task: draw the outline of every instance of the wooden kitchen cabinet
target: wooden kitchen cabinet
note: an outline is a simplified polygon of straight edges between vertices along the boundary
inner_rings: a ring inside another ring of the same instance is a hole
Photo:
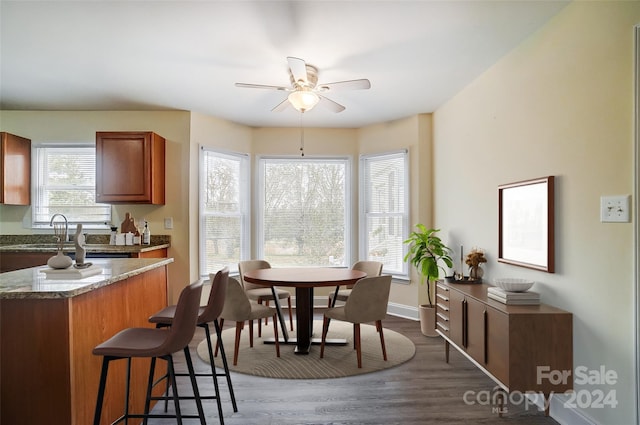
[[[544,367],[556,371],[573,371],[572,332],[572,313],[546,305],[506,305],[487,297],[487,284],[463,284],[438,282],[436,289],[436,330],[445,340],[445,360],[449,361],[449,351],[451,344],[490,377],[506,391],[531,391],[544,394],[546,400],[553,393],[560,393],[572,389],[572,380],[553,384],[547,379],[539,379],[538,367]]]
[[[30,198],[31,186],[30,182],[31,170],[31,140],[5,132],[0,132],[1,145],[0,152],[0,178],[2,181],[2,189],[0,193],[0,203],[11,205],[30,205]]]
[[[161,205],[165,204],[165,139],[153,132],[96,132],[96,202],[107,203],[153,204]]]
[[[48,260],[57,253],[53,252],[48,252],[44,253],[40,252],[0,252],[0,273],[3,273],[16,270],[39,266],[46,265]]]

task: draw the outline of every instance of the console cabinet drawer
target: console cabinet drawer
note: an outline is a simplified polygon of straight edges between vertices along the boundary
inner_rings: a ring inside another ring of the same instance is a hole
[[[449,325],[449,289],[443,285],[437,284],[436,287],[436,329],[438,329],[442,332],[448,334],[450,330]]]

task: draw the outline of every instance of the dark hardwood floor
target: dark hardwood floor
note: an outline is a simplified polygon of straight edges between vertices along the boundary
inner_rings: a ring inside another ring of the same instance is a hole
[[[234,414],[224,378],[220,378],[225,423],[230,425],[273,424],[432,424],[504,424],[533,425],[558,423],[533,406],[526,408],[524,404],[507,404],[501,418],[493,409],[499,408],[490,401],[497,388],[495,383],[452,347],[449,364],[444,361],[444,343],[442,339],[422,336],[418,322],[391,316],[383,322],[385,327],[401,333],[410,338],[416,346],[416,354],[413,359],[397,367],[374,373],[345,378],[321,380],[284,380],[255,377],[231,372],[239,411]],[[199,327],[192,343],[192,356],[197,371],[205,372],[210,366],[198,358],[195,348],[204,337],[204,332]],[[204,406],[208,424],[219,424],[215,400],[206,400]],[[202,394],[213,394],[213,385],[210,378],[199,378],[199,387]],[[192,393],[187,378],[180,378],[179,391],[183,395]],[[184,400],[181,405],[190,414],[195,413],[195,404]],[[152,425],[175,424],[175,420],[149,420]],[[178,371],[186,370],[183,357],[176,354]],[[314,346],[310,355],[319,355],[319,347]],[[187,419],[185,424],[198,423],[197,419]],[[153,412],[160,412],[158,404]],[[315,314],[322,314],[321,308]]]

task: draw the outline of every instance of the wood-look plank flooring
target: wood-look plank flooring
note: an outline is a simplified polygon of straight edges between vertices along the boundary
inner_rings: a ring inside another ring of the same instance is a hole
[[[449,364],[445,363],[443,339],[422,336],[418,322],[388,315],[383,325],[410,338],[416,346],[416,354],[413,359],[397,367],[374,373],[345,378],[321,380],[285,380],[256,377],[231,372],[232,380],[238,405],[238,412],[234,414],[224,378],[219,378],[224,412],[224,423],[229,425],[352,424],[472,424],[544,425],[558,423],[533,406],[507,404],[502,418],[491,408],[498,408],[486,401],[486,396],[495,392],[495,383],[452,347]],[[192,343],[192,356],[197,372],[206,372],[209,367],[195,353],[195,348],[204,337],[204,332],[199,327]],[[214,400],[205,400],[204,407],[208,424],[220,424]],[[198,380],[201,394],[213,394],[212,379],[203,377]],[[179,393],[183,395],[192,394],[188,378],[179,378]],[[182,410],[190,414],[196,413],[193,401],[182,401]],[[152,425],[176,424],[175,420],[155,419],[148,422]],[[178,354],[176,359],[178,371],[186,370],[183,357]],[[313,346],[311,355],[319,355],[319,346]],[[198,419],[186,419],[185,424],[198,424]],[[158,404],[153,411],[161,413]],[[316,309],[316,315],[322,314],[321,309]],[[282,345],[282,350],[294,348]],[[386,350],[394,350],[390,345]],[[221,365],[219,357],[216,365]],[[476,394],[485,396],[479,399]]]

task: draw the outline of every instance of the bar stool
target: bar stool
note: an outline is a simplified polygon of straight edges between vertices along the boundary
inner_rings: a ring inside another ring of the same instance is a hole
[[[106,341],[93,348],[93,354],[103,356],[102,368],[94,418],[94,425],[100,425],[102,408],[106,384],[109,363],[114,360],[127,359],[126,397],[124,414],[111,424],[116,424],[122,421],[128,422],[129,418],[144,418],[146,423],[148,418],[176,418],[178,423],[182,425],[182,418],[199,418],[202,425],[206,424],[188,346],[194,335],[195,331],[202,287],[202,283],[198,282],[185,287],[181,292],[175,311],[173,323],[170,329],[144,328],[130,328],[122,330]],[[166,399],[163,397],[152,397],[153,376],[157,357],[167,361],[168,376],[173,386],[172,397],[175,407],[175,415],[161,414],[149,414],[150,400]],[[135,414],[129,413],[129,394],[131,358],[151,358],[151,363],[148,381],[144,414]],[[184,352],[199,416],[181,414],[174,369],[173,353],[184,350]]]
[[[229,270],[226,266],[215,274],[210,274],[211,290],[206,307],[200,307],[197,322],[197,326],[203,328],[205,332],[211,368],[211,373],[196,373],[195,376],[212,376],[215,392],[215,396],[206,396],[200,395],[200,399],[216,399],[220,421],[223,425],[223,415],[218,383],[217,376],[226,377],[234,412],[238,411],[237,406],[226,357],[222,343],[222,337],[220,325],[218,319],[224,306],[227,291]],[[163,327],[172,326],[176,310],[176,306],[169,306],[149,317],[150,323],[155,323],[158,328]],[[220,341],[220,347],[224,370],[224,373],[217,373],[215,366],[209,324],[213,322],[218,341]],[[182,374],[176,373],[176,376],[182,376],[187,374]]]

